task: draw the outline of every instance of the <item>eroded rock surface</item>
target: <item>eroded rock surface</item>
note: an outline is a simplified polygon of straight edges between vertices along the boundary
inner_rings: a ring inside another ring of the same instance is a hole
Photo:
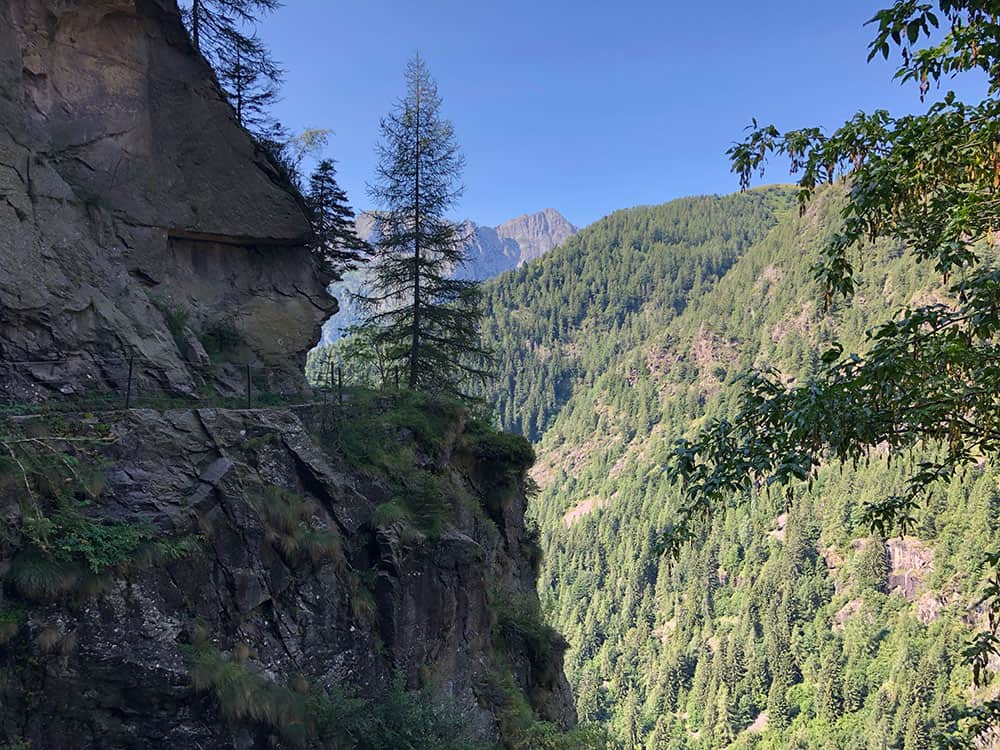
[[[521,597],[535,597],[530,547],[522,518],[526,500],[519,480],[500,506],[489,499],[504,483],[464,445],[458,430],[440,455],[419,457],[444,474],[452,510],[447,528],[434,539],[399,524],[374,523],[373,510],[391,497],[388,486],[358,474],[328,449],[336,434],[321,432],[322,415],[306,408],[297,411],[132,411],[111,427],[117,441],[106,451],[108,487],[94,511],[105,518],[152,524],[162,538],[196,537],[198,549],[182,559],[116,574],[97,593],[68,595],[55,602],[32,601],[17,635],[0,649],[0,739],[31,741],[31,748],[267,748],[277,735],[267,722],[226,721],[212,695],[195,689],[185,648],[200,628],[212,647],[228,657],[244,649],[249,669],[279,686],[304,678],[314,691],[334,687],[373,697],[384,691],[398,668],[412,688],[430,679],[451,696],[482,737],[499,737],[497,696],[491,682],[498,668],[493,593],[499,589]],[[540,717],[566,725],[574,722],[572,700],[558,654],[542,659],[508,644],[504,662]],[[302,527],[341,540],[318,555],[296,547],[268,508],[275,487],[306,509]],[[38,646],[53,631],[55,646]]]
[[[298,380],[305,353],[319,337],[319,325],[336,307],[313,268],[305,243],[310,229],[300,204],[263,152],[236,122],[207,65],[192,51],[173,0],[7,0],[0,9],[0,361],[64,360],[54,367],[6,366],[0,374],[3,392],[44,397],[46,388],[72,387],[90,378],[95,384],[121,377],[110,362],[135,352],[143,376],[182,391],[193,389],[200,352],[185,341],[221,321],[234,326],[245,340],[239,356],[283,370],[285,380]],[[166,318],[175,311],[183,331],[172,333]]]

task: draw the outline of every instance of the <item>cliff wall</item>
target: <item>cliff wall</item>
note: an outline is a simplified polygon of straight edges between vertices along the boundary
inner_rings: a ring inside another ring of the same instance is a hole
[[[9,394],[44,396],[44,384],[115,378],[105,362],[135,353],[145,377],[161,380],[166,387],[188,392],[195,388],[197,366],[206,364],[198,333],[223,321],[238,331],[243,342],[237,357],[285,370],[285,380],[296,380],[306,352],[319,338],[319,325],[336,307],[313,268],[305,243],[310,229],[297,198],[250,136],[238,126],[207,65],[192,51],[173,0],[13,0],[0,6],[0,227],[0,261],[0,361],[65,360],[55,372],[23,365],[0,374],[0,383]]]

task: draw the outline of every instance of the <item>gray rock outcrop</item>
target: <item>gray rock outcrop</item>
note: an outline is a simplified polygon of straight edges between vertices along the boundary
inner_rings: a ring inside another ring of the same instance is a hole
[[[207,65],[192,51],[173,0],[11,0],[0,5],[0,227],[0,362],[61,360],[56,366],[7,365],[0,374],[0,389],[10,395],[44,397],[46,388],[113,377],[106,362],[135,353],[142,375],[177,391],[190,392],[197,386],[196,353],[182,343],[221,321],[238,331],[244,345],[231,358],[267,364],[289,381],[298,379],[305,353],[319,336],[319,325],[336,307],[315,272],[304,244],[310,230],[299,202],[264,153],[236,122]]]

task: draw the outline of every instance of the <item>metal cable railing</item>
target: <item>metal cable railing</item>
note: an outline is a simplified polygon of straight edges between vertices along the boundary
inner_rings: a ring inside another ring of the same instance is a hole
[[[0,416],[35,411],[105,411],[145,407],[164,408],[204,407],[247,408],[321,401],[329,404],[332,394],[343,403],[343,375],[340,367],[330,367],[322,383],[308,384],[302,371],[293,365],[279,366],[216,359],[202,365],[176,362],[165,365],[137,355],[104,357],[80,356],[0,360]]]

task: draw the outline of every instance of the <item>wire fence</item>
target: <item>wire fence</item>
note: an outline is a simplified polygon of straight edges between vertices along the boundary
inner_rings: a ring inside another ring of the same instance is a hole
[[[281,366],[265,365],[257,362],[215,361],[200,366],[184,362],[160,363],[137,355],[111,357],[80,356],[42,359],[0,360],[0,417],[44,411],[106,411],[136,408],[190,408],[195,407],[254,408],[302,403],[342,404],[344,400],[344,379],[342,366],[333,363],[313,375],[313,383],[308,383],[301,368],[291,362]]]

